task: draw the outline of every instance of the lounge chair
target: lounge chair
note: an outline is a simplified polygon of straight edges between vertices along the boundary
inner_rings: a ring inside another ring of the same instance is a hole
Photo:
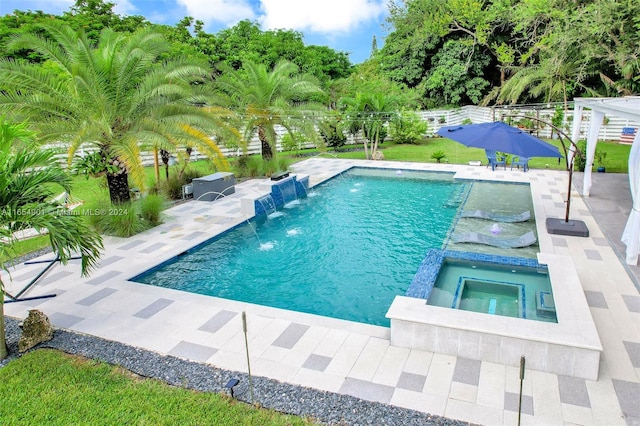
[[[531,212],[528,210],[516,215],[506,215],[496,214],[480,210],[475,210],[473,211],[463,211],[460,215],[461,218],[476,218],[489,220],[499,222],[511,223],[522,222],[528,221],[531,217]]]
[[[471,243],[488,245],[503,248],[521,248],[530,246],[538,242],[532,230],[530,232],[514,238],[504,238],[473,232],[464,233],[452,236],[451,241],[455,243]]]
[[[488,160],[488,162],[487,166],[491,166],[492,170],[493,171],[494,171],[496,166],[503,166],[506,171],[506,157],[504,156],[498,156],[496,152],[497,151],[489,150],[485,150],[486,155]]]
[[[521,165],[525,173],[529,168],[528,164],[529,158],[526,157],[516,156],[512,159],[511,164],[511,171],[515,165],[519,169]]]

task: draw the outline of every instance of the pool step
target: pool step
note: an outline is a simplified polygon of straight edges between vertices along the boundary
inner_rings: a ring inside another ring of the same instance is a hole
[[[457,208],[467,200],[471,188],[471,184],[463,184],[460,188],[448,201],[444,203],[444,207],[451,208]]]
[[[489,309],[488,313],[494,315],[495,315],[496,312],[497,300],[493,298],[491,300],[490,298]]]

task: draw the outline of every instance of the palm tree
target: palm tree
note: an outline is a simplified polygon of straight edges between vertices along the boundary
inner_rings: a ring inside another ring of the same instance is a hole
[[[216,79],[215,86],[219,91],[226,106],[235,109],[240,115],[245,129],[244,148],[246,153],[246,146],[257,131],[261,146],[263,159],[267,160],[273,158],[277,137],[275,126],[279,125],[285,127],[290,134],[294,129],[302,132],[311,139],[315,140],[318,136],[313,126],[312,114],[324,107],[314,102],[309,102],[310,97],[323,93],[315,79],[309,76],[298,75],[298,67],[291,62],[281,61],[269,72],[264,65],[246,61],[242,69],[236,70],[224,66],[222,75]]]
[[[71,190],[71,178],[58,166],[54,165],[53,151],[33,149],[34,134],[29,131],[26,124],[13,124],[0,117],[0,268],[6,271],[15,255],[15,232],[28,228],[48,231],[50,245],[61,262],[65,263],[77,252],[81,253],[81,275],[85,275],[97,264],[102,246],[101,237],[86,226],[79,215],[61,214],[61,207],[50,201],[53,188],[57,186],[68,192]],[[4,322],[4,286],[0,278],[0,338],[0,360],[7,356]]]
[[[226,160],[211,136],[223,131],[233,133],[233,129],[226,128],[218,109],[206,108],[206,82],[211,73],[208,63],[193,59],[169,57],[170,44],[151,28],[144,28],[130,35],[120,34],[107,28],[102,31],[98,43],[94,46],[83,32],[76,32],[65,24],[43,24],[45,35],[25,34],[12,39],[6,47],[11,51],[25,49],[35,51],[46,60],[44,66],[8,58],[0,60],[0,111],[28,121],[38,132],[43,141],[65,142],[68,146],[69,162],[83,144],[97,148],[100,161],[95,162],[106,176],[112,202],[119,203],[130,201],[129,174],[136,186],[143,189],[145,184],[140,152],[145,147],[173,152],[180,146],[194,146],[213,159],[219,169],[229,169]]]
[[[377,151],[380,140],[381,130],[396,114],[398,105],[394,97],[389,95],[378,93],[362,93],[358,92],[354,97],[346,97],[342,99],[343,108],[346,109],[347,116],[350,132],[355,135],[361,130],[364,137],[363,142],[366,158],[371,159]]]

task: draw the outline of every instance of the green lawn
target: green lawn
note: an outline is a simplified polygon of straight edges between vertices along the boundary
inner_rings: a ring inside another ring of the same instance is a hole
[[[417,144],[396,144],[392,142],[385,142],[380,147],[384,154],[386,160],[416,162],[436,162],[430,156],[436,151],[443,151],[446,155],[445,162],[456,164],[464,164],[474,160],[479,160],[486,164],[484,149],[468,148],[454,141],[444,138],[426,138]],[[104,178],[100,179],[91,178],[87,179],[83,176],[75,176],[73,182],[73,196],[82,200],[88,205],[100,200],[108,200],[108,193]],[[631,146],[619,144],[615,142],[598,142],[598,150],[607,151],[606,166],[608,173],[627,173],[628,167],[628,159]],[[529,164],[532,169],[547,169],[564,170],[565,166],[564,158],[560,161],[552,158],[532,158]],[[40,238],[32,242],[21,242],[17,248],[16,257],[46,246],[49,241],[45,238]],[[194,168],[205,174],[212,173],[214,170],[209,162],[201,160],[190,164],[190,168]],[[349,152],[339,152],[335,154],[340,158],[364,159],[364,150]],[[150,186],[155,180],[153,166],[145,169],[147,185]],[[308,157],[295,156],[291,153],[280,153],[291,158],[292,163],[303,160]],[[558,147],[562,147],[557,139],[548,141]],[[160,171],[160,178],[164,180],[165,172],[163,166]],[[361,145],[356,146],[350,145],[344,148],[360,148]],[[304,153],[318,152],[318,150],[308,150]],[[333,155],[334,151],[326,151]]]
[[[313,423],[299,417],[253,407],[218,394],[198,392],[168,385],[160,381],[141,378],[123,369],[96,361],[72,356],[54,350],[40,349],[26,354],[0,369],[0,417],[2,424],[11,425],[27,424],[58,425],[88,425],[103,424],[126,425],[132,424],[143,425],[308,425]]]

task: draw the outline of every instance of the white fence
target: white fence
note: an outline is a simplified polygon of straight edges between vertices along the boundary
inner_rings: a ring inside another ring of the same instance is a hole
[[[515,106],[494,107],[465,106],[457,109],[421,111],[417,113],[428,123],[428,135],[434,135],[442,126],[458,125],[469,122],[474,123],[491,122],[499,120],[507,120],[506,116],[514,115],[524,118],[528,115],[550,122],[555,112],[555,105],[549,105],[549,108],[531,108]],[[640,123],[634,123],[626,119],[613,116],[606,118],[600,130],[599,140],[619,140],[623,127],[640,127]],[[590,110],[584,110],[580,133],[580,139],[586,138],[588,129],[588,120],[590,116]],[[542,138],[551,138],[551,129],[548,125],[542,127],[538,124],[533,134]],[[248,146],[248,153],[253,154],[261,153],[261,144],[256,134]],[[562,127],[566,134],[570,134],[571,121],[573,117],[573,111],[571,108],[565,115],[565,121]],[[153,152],[147,151],[140,154],[144,165],[153,165]],[[278,137],[277,150],[282,151],[281,140],[286,131],[283,127],[275,126]],[[222,148],[222,152],[229,157],[237,156],[241,153],[237,149]],[[194,149],[190,160],[205,159],[205,156]],[[62,153],[57,155],[57,159],[66,167],[67,161],[67,155]],[[78,151],[77,155],[95,151],[94,148],[88,147]],[[352,136],[347,135],[347,144],[354,144],[355,140]],[[302,145],[303,148],[313,148],[313,143],[309,142]],[[514,122],[518,119],[514,118]]]

